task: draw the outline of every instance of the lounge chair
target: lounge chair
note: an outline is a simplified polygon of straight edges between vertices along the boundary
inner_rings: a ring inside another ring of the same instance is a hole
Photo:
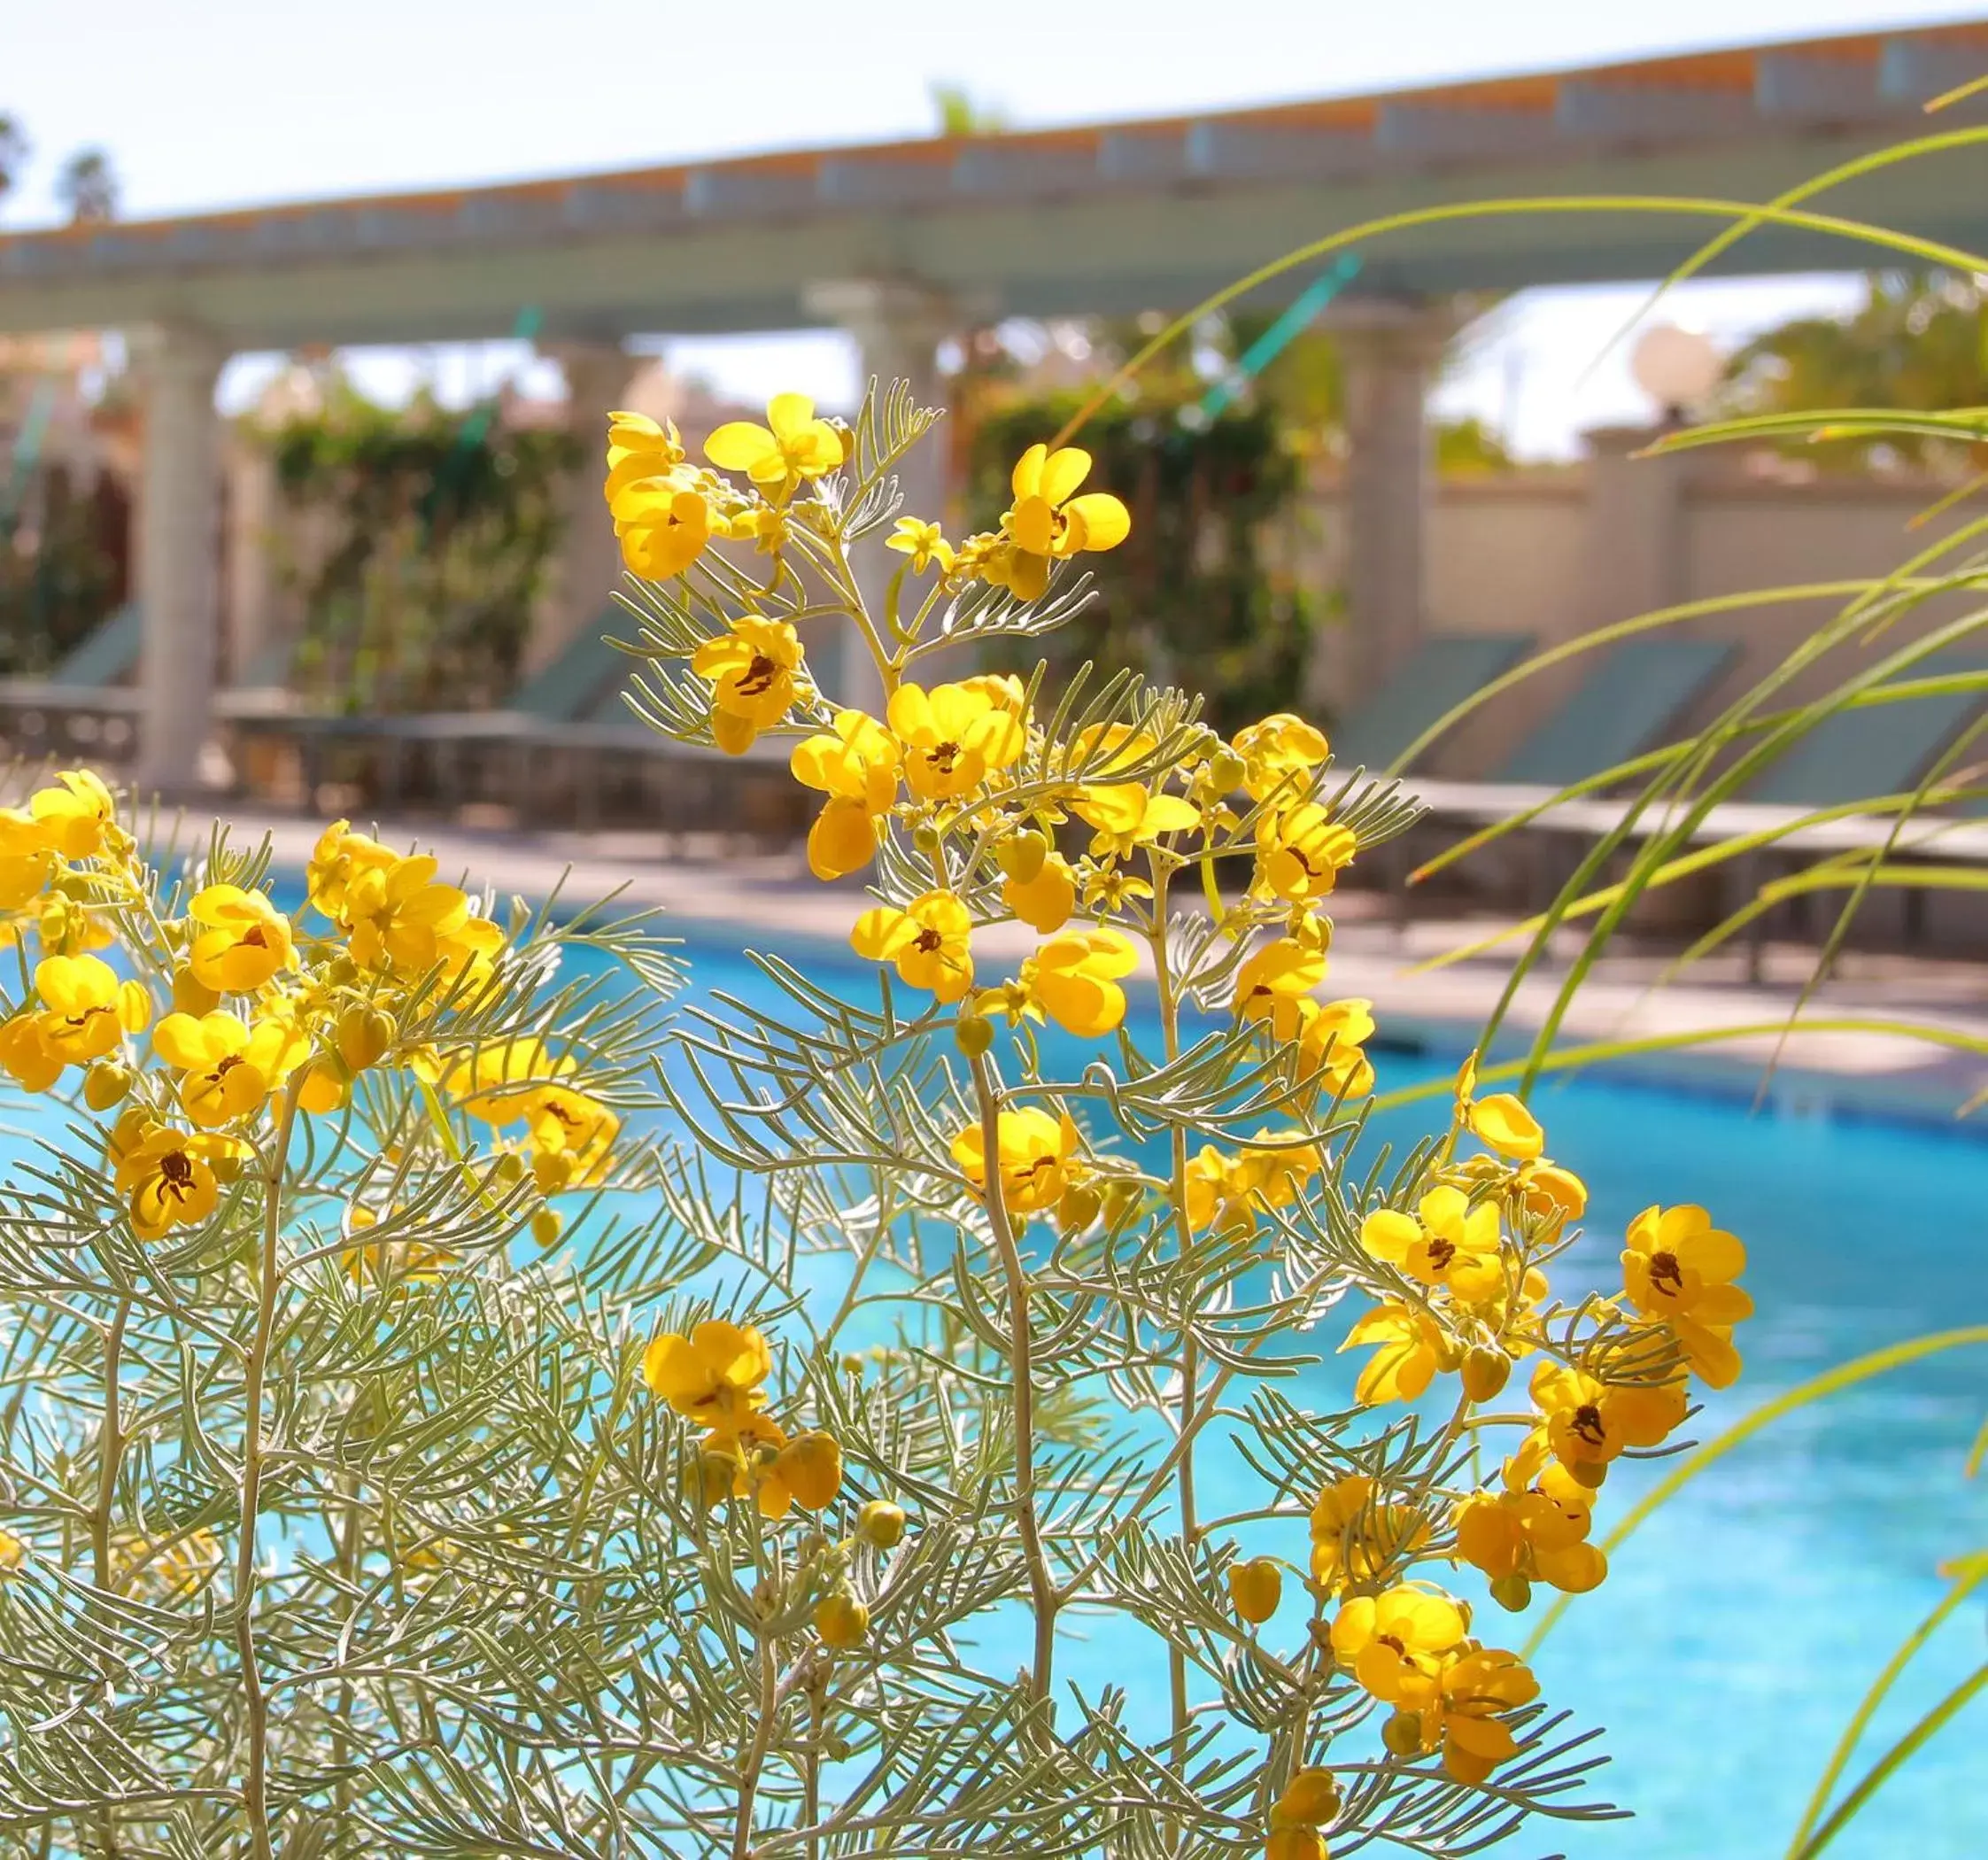
[[[1551,716],[1535,726],[1489,779],[1560,790],[1659,747],[1738,655],[1736,644],[1659,636],[1627,639],[1595,658],[1577,688]]]
[[[143,618],[135,604],[128,603],[101,623],[43,678],[0,679],[0,730],[12,754],[25,757],[52,756],[124,761],[133,753],[143,694],[130,684],[138,664],[143,639]]]
[[[1812,810],[1914,790],[1939,755],[1988,702],[1988,694],[1976,688],[1838,710],[1816,725],[1752,782],[1745,796],[1748,802]],[[1983,668],[1981,652],[1962,647],[1933,655],[1904,675],[1915,678]]]
[[[1358,701],[1348,717],[1329,733],[1336,765],[1348,772],[1358,765],[1376,772],[1387,769],[1443,716],[1513,666],[1533,644],[1529,635],[1474,633],[1427,635],[1372,695]]]

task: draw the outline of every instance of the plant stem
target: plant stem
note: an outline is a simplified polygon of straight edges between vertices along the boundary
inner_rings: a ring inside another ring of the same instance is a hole
[[[992,1234],[1008,1285],[1016,1439],[1016,1509],[1029,1582],[1034,1621],[1034,1647],[1030,1676],[1031,1696],[1039,1701],[1048,1699],[1053,1674],[1055,1623],[1060,1600],[1048,1566],[1036,1508],[1032,1332],[1026,1276],[1010,1224],[1001,1179],[999,1142],[999,1096],[988,1056],[981,1053],[971,1060],[982,1127],[984,1194]]]
[[[1198,1399],[1199,1360],[1197,1342],[1191,1333],[1182,1336],[1177,1435],[1184,1442],[1176,1469],[1176,1494],[1183,1547],[1191,1558],[1200,1539],[1191,1427]],[[1170,1064],[1179,1057],[1179,1002],[1170,966],[1166,932],[1166,911],[1171,865],[1156,857],[1149,864],[1155,892],[1149,940],[1153,957],[1164,1059]],[[1175,1762],[1179,1766],[1186,1763],[1190,1731],[1187,1653],[1177,1646],[1170,1646],[1168,1658]],[[1187,1213],[1187,1138],[1185,1129],[1177,1122],[1171,1132],[1171,1170],[1173,1212],[1182,1252],[1190,1250],[1193,1237]]]
[[[94,1584],[100,1592],[109,1593],[112,1585],[111,1518],[122,1451],[120,1383],[123,1339],[130,1311],[130,1300],[120,1298],[104,1344],[104,1407],[98,1445],[98,1490],[91,1521]],[[102,1817],[101,1839],[104,1860],[116,1860],[120,1852],[115,1810],[106,1808]]]
[[[773,1716],[779,1711],[779,1688],[773,1674],[773,1642],[762,1639],[760,1642],[760,1722],[755,1724],[745,1761],[739,1764],[739,1802],[737,1817],[731,1824],[731,1860],[746,1860],[752,1851],[752,1811],[760,1791],[760,1771],[765,1770],[765,1755],[773,1741]]]
[[[280,1242],[282,1190],[289,1143],[306,1072],[298,1070],[286,1089],[266,1165],[264,1223],[259,1262],[258,1315],[244,1378],[244,1426],[238,1549],[236,1578],[236,1638],[246,1709],[247,1750],[242,1796],[251,1832],[252,1860],[274,1860],[267,1795],[267,1707],[257,1662],[253,1622],[256,1589],[256,1534],[266,1444],[262,1433],[262,1400],[280,1289]]]

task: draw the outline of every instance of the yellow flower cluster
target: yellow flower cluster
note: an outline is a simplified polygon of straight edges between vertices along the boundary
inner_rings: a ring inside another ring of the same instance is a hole
[[[1012,500],[996,530],[949,544],[936,521],[907,513],[883,546],[902,558],[879,615],[857,595],[839,517],[883,480],[852,437],[791,394],[710,438],[710,470],[690,464],[674,430],[622,414],[610,425],[607,492],[630,569],[654,580],[693,570],[714,539],[805,556],[831,592],[819,601],[711,568],[698,643],[682,643],[713,742],[736,755],[771,731],[795,734],[792,773],[821,800],[806,841],[810,871],[827,882],[876,870],[874,900],[855,916],[850,947],[950,1017],[978,1112],[947,1134],[954,1190],[986,1209],[1023,1324],[1026,1267],[1015,1238],[1038,1215],[1073,1235],[1110,1207],[1160,1203],[1187,1247],[1208,1236],[1255,1247],[1258,1229],[1308,1210],[1337,1176],[1321,1135],[1334,1106],[1373,1091],[1372,1003],[1327,997],[1334,892],[1361,842],[1327,787],[1330,743],[1309,721],[1280,712],[1224,737],[1164,702],[1066,726],[1038,711],[1035,685],[990,673],[922,683],[909,676],[933,603],[981,584],[1024,607],[1047,596],[1059,562],[1124,542],[1131,516],[1110,493],[1081,492],[1093,461],[1082,450],[1032,446],[1012,469]],[[1341,1347],[1371,1351],[1356,1378],[1360,1405],[1419,1401],[1457,1376],[1445,1450],[1472,1428],[1512,1425],[1522,1436],[1489,1488],[1460,1492],[1363,1460],[1322,1482],[1309,1517],[1312,1639],[1389,1717],[1383,1737],[1402,1761],[1437,1753],[1451,1778],[1477,1785],[1520,1748],[1514,1718],[1539,1690],[1520,1659],[1471,1638],[1469,1608],[1413,1575],[1424,1564],[1474,1565],[1506,1608],[1524,1608],[1535,1581],[1575,1593],[1604,1580],[1606,1559],[1590,1539],[1595,1497],[1616,1457],[1661,1445],[1690,1413],[1690,1378],[1723,1388],[1739,1370],[1732,1329],[1748,1314],[1742,1247],[1698,1208],[1651,1209],[1630,1226],[1621,1298],[1553,1306],[1546,1272],[1587,1207],[1586,1185],[1545,1155],[1543,1131],[1520,1098],[1476,1093],[1474,1064],[1459,1077],[1450,1137],[1398,1203],[1362,1211],[1348,1275],[1375,1298]],[[993,1049],[999,1021],[1029,1056],[1036,1024],[1098,1041],[1125,1026],[1128,978],[1151,965],[1172,1061],[1183,995],[1226,1008],[1242,1050],[1280,1084],[1293,1125],[1175,1151],[1171,1174],[1155,1178],[1095,1153],[1054,1091],[1003,1089]],[[705,1430],[706,1460],[770,1517],[832,1497],[841,1472],[814,1480],[764,1408],[770,1356],[757,1331],[713,1321],[652,1344],[644,1367],[651,1390]],[[821,613],[853,622],[883,694],[870,709],[828,705],[807,672],[801,625]],[[1297,1767],[1269,1810],[1270,1860],[1321,1860],[1340,1801],[1329,1771]],[[1286,1564],[1260,1555],[1226,1565],[1229,1607],[1252,1633],[1279,1611]],[[1198,886],[1212,919],[1184,976],[1170,968],[1176,880]],[[868,1621],[853,1595],[838,1593],[816,1621],[824,1644],[852,1645]],[[1010,973],[989,974],[987,933],[1014,924],[1033,936]],[[1481,1415],[1525,1359],[1537,1359],[1524,1414]],[[901,592],[909,576],[937,577],[916,618],[900,623]]]
[[[0,809],[0,924],[15,942],[31,936],[43,952],[29,972],[32,991],[0,1020],[0,1068],[30,1092],[57,1091],[74,1066],[87,1110],[113,1117],[104,1150],[133,1233],[149,1243],[213,1217],[226,1189],[259,1154],[280,1167],[283,1134],[294,1116],[340,1112],[360,1075],[375,1067],[402,1066],[494,1124],[524,1120],[530,1166],[543,1194],[599,1181],[619,1122],[606,1108],[555,1079],[561,1066],[537,1051],[483,1049],[462,1059],[438,1053],[451,989],[472,992],[489,978],[504,934],[459,887],[438,882],[433,857],[401,856],[338,821],[321,836],[306,874],[314,926],[282,911],[267,894],[225,881],[201,886],[176,919],[159,917],[147,870],[102,780],[85,771],[63,773],[19,808]],[[377,1216],[355,1207],[355,1229]]]
[[[814,1430],[790,1438],[765,1410],[768,1396],[763,1385],[772,1370],[771,1350],[760,1330],[714,1319],[696,1324],[687,1336],[671,1332],[656,1337],[644,1352],[643,1374],[648,1389],[680,1415],[706,1430],[700,1448],[707,1471],[706,1490],[754,1497],[761,1516],[778,1521],[794,1507],[817,1514],[832,1503],[842,1484],[841,1447],[830,1434]]]

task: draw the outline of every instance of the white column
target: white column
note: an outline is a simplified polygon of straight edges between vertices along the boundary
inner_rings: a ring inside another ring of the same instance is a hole
[[[567,427],[581,453],[561,493],[561,538],[534,617],[521,670],[528,675],[548,663],[583,626],[592,624],[608,607],[623,572],[612,523],[602,497],[607,415],[619,407],[637,366],[618,344],[568,342],[545,345],[544,351],[560,363],[568,390]]]
[[[1326,660],[1316,653],[1305,685],[1308,705],[1320,709],[1330,694],[1357,705],[1413,647],[1424,627],[1426,519],[1433,483],[1433,450],[1425,411],[1428,384],[1456,323],[1446,309],[1397,299],[1352,300],[1335,309],[1328,323],[1342,354],[1347,455],[1344,480],[1346,634],[1342,687],[1335,694],[1327,690]]]
[[[959,307],[951,298],[912,280],[862,279],[824,282],[808,289],[806,308],[843,327],[859,345],[861,378],[886,391],[894,380],[907,381],[918,405],[944,408],[948,396],[936,360],[940,343],[964,326]],[[900,464],[898,476],[903,514],[946,522],[951,486],[948,462],[953,436],[943,421]],[[875,711],[881,703],[881,686],[869,655],[851,627],[837,643],[832,663],[817,647],[809,653],[817,677],[837,701]],[[858,548],[857,585],[874,612],[879,612],[889,578],[904,559],[882,548],[891,524]],[[961,672],[962,667],[927,659],[914,672],[921,683]]]
[[[1706,454],[1689,451],[1636,456],[1663,432],[1663,427],[1613,426],[1592,430],[1582,435],[1590,451],[1582,561],[1583,624],[1591,628],[1678,604],[1688,598],[1683,498]]]
[[[266,648],[280,636],[287,617],[279,611],[283,599],[274,561],[281,501],[270,442],[259,432],[236,433],[224,441],[224,468],[227,484],[225,560],[228,680],[236,686],[266,684],[261,663]]]
[[[157,328],[138,346],[144,395],[137,549],[144,628],[141,668],[143,698],[137,780],[141,788],[171,796],[188,794],[197,787],[201,752],[209,734],[219,638],[220,424],[213,405],[216,380],[228,350],[213,333],[187,325]]]

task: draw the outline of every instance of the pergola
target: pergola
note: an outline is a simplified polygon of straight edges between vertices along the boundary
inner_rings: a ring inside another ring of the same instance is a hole
[[[1394,214],[1528,196],[1766,203],[1864,152],[1983,120],[1972,101],[1929,120],[1923,104],[1988,73],[1988,19],[1969,24],[1794,43],[1239,112],[1017,134],[819,149],[491,187],[310,203],[0,237],[0,331],[114,327],[131,332],[148,381],[137,571],[145,616],[143,777],[166,789],[188,786],[211,713],[215,615],[216,374],[231,352],[304,345],[481,338],[509,334],[527,307],[567,372],[576,422],[590,430],[628,379],[625,337],[843,325],[859,339],[866,371],[932,387],[934,353],[947,335],[990,318],[1184,307],[1296,246]],[[1535,212],[1432,221],[1361,240],[1358,285],[1334,306],[1349,366],[1349,593],[1358,679],[1372,679],[1411,642],[1419,624],[1424,385],[1449,330],[1442,303],[1453,291],[1663,276],[1721,222],[1676,209]],[[1804,209],[1988,252],[1988,198],[1978,148],[1962,144],[1836,185]],[[1719,260],[1719,268],[1756,274],[1871,265],[1880,254],[1827,228],[1762,225]],[[613,578],[588,475],[575,490],[565,609],[576,623]],[[1318,274],[1301,265],[1259,288],[1255,302],[1286,302]],[[940,487],[907,487],[928,508]]]

